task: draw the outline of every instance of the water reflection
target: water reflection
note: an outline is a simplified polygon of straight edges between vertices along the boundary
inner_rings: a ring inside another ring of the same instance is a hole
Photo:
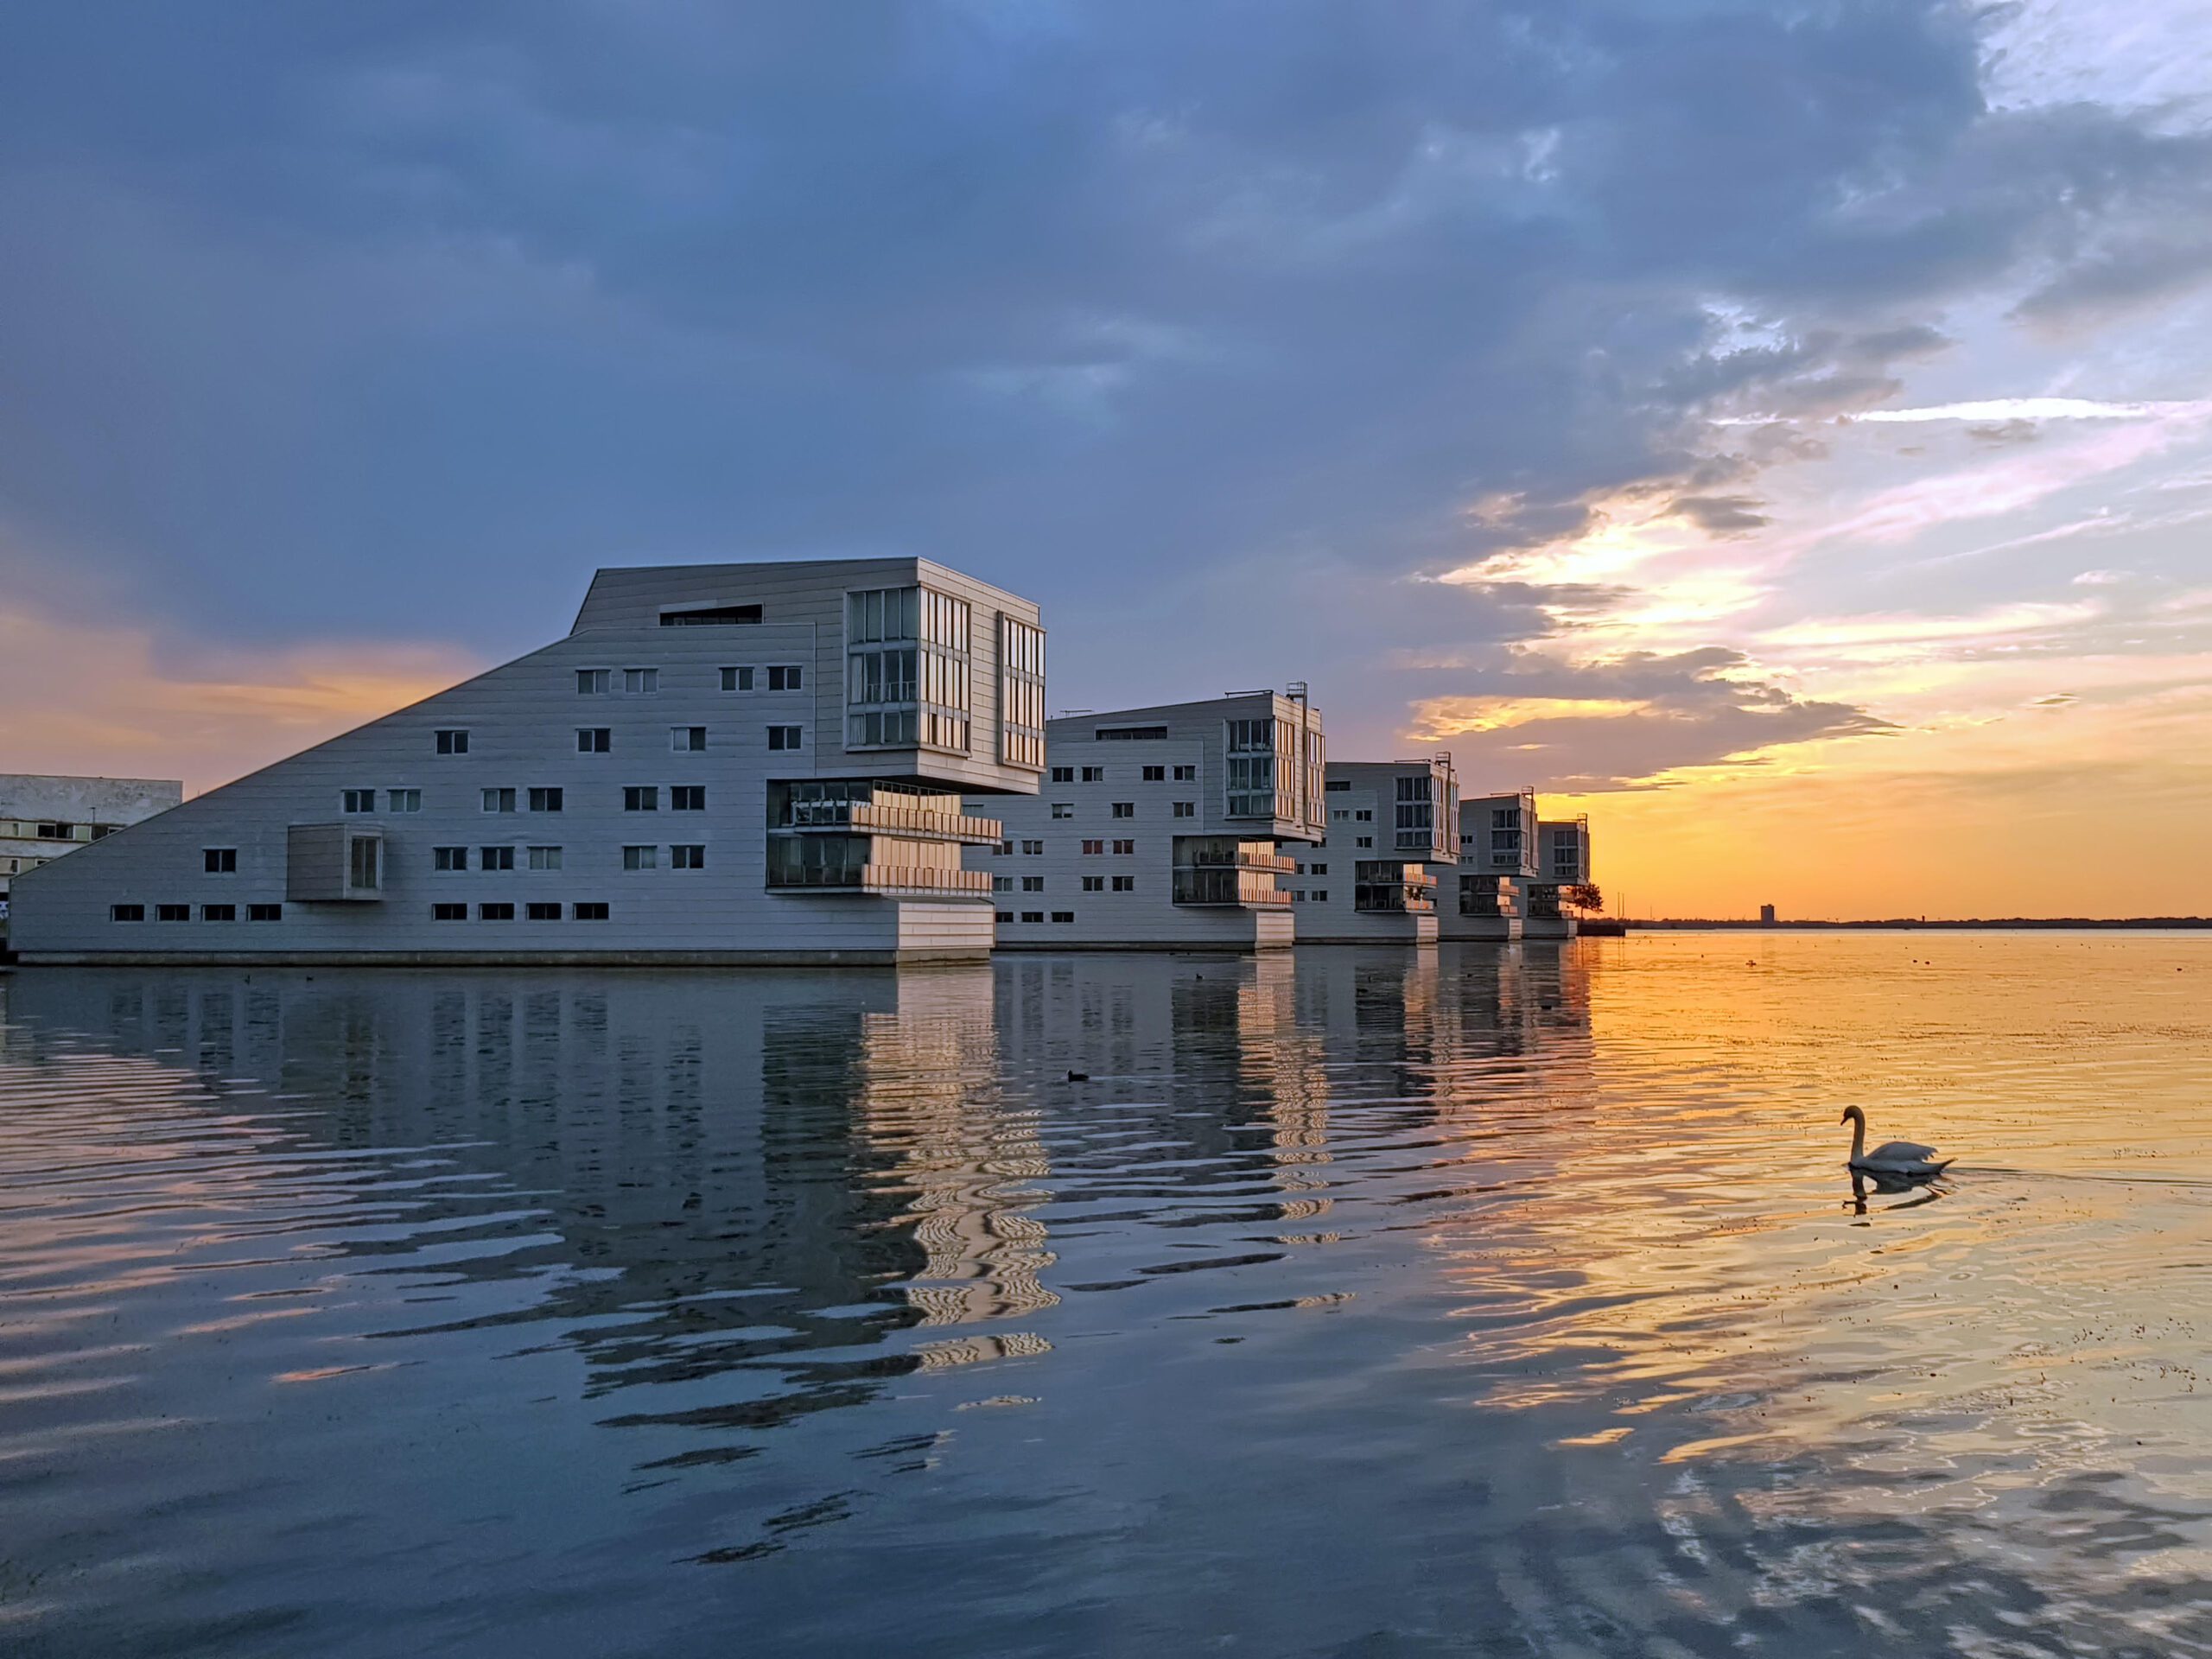
[[[2201,1354],[2212,1238],[2193,1175],[2212,1175],[2193,1095],[2212,1037],[2162,957],[2001,961],[1915,939],[1910,954],[1699,951],[1694,941],[1310,952],[1268,958],[1043,957],[906,975],[30,973],[0,983],[1,1513],[35,1518],[0,1540],[0,1625],[62,1652],[721,1651],[739,1622],[780,1652],[1114,1652],[1236,1637],[1256,1652],[1859,1652],[1871,1638],[1959,1651],[2201,1651],[2212,1479]],[[1901,1103],[1975,1157],[1938,1185],[1837,1196],[1832,1093]],[[1929,950],[1954,950],[1938,998],[1925,978]]]

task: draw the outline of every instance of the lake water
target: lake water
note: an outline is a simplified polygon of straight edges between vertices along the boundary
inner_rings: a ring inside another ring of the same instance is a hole
[[[2200,1654],[2212,1652],[2212,938],[2106,935],[1795,935],[1781,931],[1400,952],[1320,948],[1287,959],[1029,957],[950,972],[791,974],[27,971],[0,980],[0,1650],[11,1656],[1142,1655]],[[1934,1190],[1853,1197],[1839,1110],[1865,1104],[1874,1137],[1933,1141],[1961,1160]]]

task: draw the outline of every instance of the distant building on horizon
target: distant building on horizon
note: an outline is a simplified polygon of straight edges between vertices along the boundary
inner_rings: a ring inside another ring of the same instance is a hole
[[[1762,925],[1770,926],[1775,925],[1777,922],[1777,910],[1775,905],[1767,902],[1760,906],[1759,919]]]
[[[0,774],[0,913],[4,913],[14,877],[181,804],[181,780],[37,774]]]

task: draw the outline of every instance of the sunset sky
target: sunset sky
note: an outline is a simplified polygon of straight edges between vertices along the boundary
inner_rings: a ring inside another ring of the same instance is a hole
[[[0,42],[0,770],[181,776],[195,792],[562,633],[599,564],[917,551],[1038,598],[1052,631],[1052,705],[1103,708],[1309,679],[1341,760],[1451,749],[1470,789],[1538,785],[1549,809],[1591,815],[1600,882],[1636,915],[2212,912],[2212,0],[2036,0],[1998,9],[1919,0],[1548,0],[1518,5],[993,0],[940,3],[122,4],[13,8]]]

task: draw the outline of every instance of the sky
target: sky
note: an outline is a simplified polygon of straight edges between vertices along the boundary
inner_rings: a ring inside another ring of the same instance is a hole
[[[1339,759],[1452,752],[1466,789],[1538,787],[1548,812],[1590,816],[1599,880],[1629,914],[1829,916],[2212,913],[2212,0],[1339,2],[1155,0],[713,4],[689,0],[79,3],[0,16],[0,770],[179,776],[200,791],[561,635],[598,565],[914,552],[1037,598],[1051,630],[1051,705],[1098,709],[1308,679]]]

